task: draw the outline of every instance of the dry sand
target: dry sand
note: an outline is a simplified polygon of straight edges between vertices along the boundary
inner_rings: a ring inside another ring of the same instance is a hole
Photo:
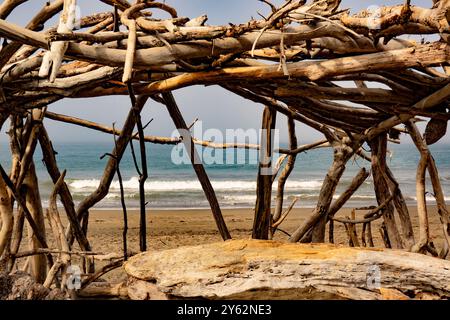
[[[218,233],[210,210],[175,210],[171,211],[157,210],[148,210],[147,214],[148,224],[148,251],[161,250],[185,246],[202,244],[221,241],[221,237]],[[88,236],[94,251],[105,253],[115,252],[119,253],[122,249],[123,216],[121,210],[93,210],[90,215]],[[223,211],[224,216],[232,237],[236,239],[250,239],[254,213],[252,209],[230,209]],[[139,252],[139,213],[135,210],[130,210],[128,218],[129,222],[128,241],[129,250],[133,252]],[[313,209],[294,209],[280,228],[291,234],[309,215]],[[440,248],[443,240],[442,233],[442,227],[435,207],[429,207],[430,230],[434,243]],[[348,240],[346,232],[342,224],[335,223],[335,243],[348,245]],[[372,227],[375,246],[382,246],[379,229],[380,221],[377,221]],[[124,280],[126,275],[120,270],[116,270],[105,278],[114,282]],[[412,207],[410,209],[416,236],[418,234],[417,215],[417,209]],[[280,232],[276,232],[275,240],[287,241],[288,236]],[[341,217],[350,216],[351,209],[342,209],[337,216]],[[358,212],[357,217],[361,218],[365,212]],[[359,238],[361,233],[361,226],[357,226]]]

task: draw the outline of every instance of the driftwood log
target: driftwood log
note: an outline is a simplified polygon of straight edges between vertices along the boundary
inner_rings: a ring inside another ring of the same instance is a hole
[[[288,0],[278,7],[267,0],[267,14],[242,24],[207,25],[207,16],[185,17],[166,1],[101,0],[110,10],[83,17],[76,17],[77,0],[57,0],[45,3],[32,19],[21,26],[7,21],[11,13],[30,4],[28,0],[5,0],[0,5],[0,35],[3,39],[0,54],[0,131],[9,133],[11,165],[8,173],[0,163],[0,259],[8,271],[15,270],[22,258],[27,258],[26,269],[38,283],[57,286],[64,291],[65,266],[70,259],[76,243],[85,254],[92,251],[88,230],[90,210],[106,197],[116,175],[120,178],[120,164],[129,144],[138,139],[141,153],[140,184],[140,249],[147,250],[146,202],[144,184],[148,176],[146,160],[146,143],[177,145],[183,143],[190,153],[193,166],[209,204],[220,235],[225,240],[232,238],[222,214],[220,204],[204,167],[197,159],[195,146],[207,148],[240,148],[260,150],[263,160],[259,169],[252,237],[258,239],[270,239],[282,224],[296,203],[296,199],[286,208],[285,189],[299,153],[321,148],[331,148],[333,152],[332,164],[325,175],[314,211],[286,240],[293,242],[334,242],[335,224],[342,223],[348,232],[349,244],[373,247],[379,231],[385,247],[411,251],[446,259],[450,251],[450,217],[436,162],[429,146],[446,137],[450,99],[450,0],[436,0],[428,7],[415,6],[401,0],[398,5],[381,7],[376,13],[366,9],[354,14],[340,6],[341,0]],[[177,89],[197,85],[215,85],[264,107],[262,128],[267,129],[260,144],[240,144],[205,141],[192,136],[172,94]],[[47,119],[114,135],[115,147],[110,153],[98,188],[76,205],[68,185],[59,179],[63,176],[47,128]],[[128,115],[122,128],[47,111],[51,104],[64,99],[92,98],[113,95],[131,96]],[[416,177],[419,232],[414,234],[411,214],[399,185],[386,160],[390,143],[401,143],[401,134],[410,135],[421,156]],[[147,136],[139,114],[150,103],[163,103],[180,133],[180,138]],[[49,175],[55,185],[49,217],[58,240],[48,244],[49,232],[45,227],[41,195],[35,167],[38,143]],[[337,218],[337,214],[371,174],[376,202],[360,220],[354,214],[346,219]],[[435,197],[443,235],[443,243],[434,243],[426,197],[427,171]],[[274,151],[271,131],[279,114],[288,117],[289,147]],[[348,162],[355,156],[366,161],[345,192],[333,200]],[[296,123],[301,123],[323,134],[323,139],[312,144],[298,145]],[[395,251],[367,251],[373,262],[401,254],[403,262],[416,266],[406,253]],[[84,271],[93,279],[104,271],[85,258]],[[127,258],[126,208],[122,189],[122,203],[124,212],[123,259]],[[61,226],[56,204],[58,195],[69,225]],[[373,222],[378,219],[383,222],[381,230],[373,230]],[[159,20],[153,13],[163,11],[168,18]],[[447,295],[440,286],[431,288],[439,295]],[[408,35],[420,35],[424,41],[412,41]],[[380,292],[366,292],[367,297],[379,298]],[[362,225],[362,238],[355,233],[356,225]],[[59,17],[57,26],[48,26],[53,17]],[[272,198],[272,184],[277,185],[275,202]],[[419,121],[427,125],[423,133],[417,125]],[[28,244],[30,256],[20,248]],[[271,158],[278,152],[284,154],[277,160]],[[29,238],[24,241],[24,230],[28,230]],[[409,275],[407,268],[399,273]],[[401,266],[392,264],[392,271]]]
[[[443,298],[450,298],[450,284],[448,280],[450,273],[450,262],[431,257],[394,250],[350,248],[325,244],[289,244],[277,242],[252,240],[234,240],[225,242],[156,252],[142,253],[131,258],[124,267],[128,275],[134,280],[130,283],[145,281],[147,289],[166,294],[166,298],[247,299],[310,299],[384,299],[386,292],[394,292],[406,299],[418,297],[426,293],[432,293]],[[372,281],[377,272],[381,277],[376,281]]]

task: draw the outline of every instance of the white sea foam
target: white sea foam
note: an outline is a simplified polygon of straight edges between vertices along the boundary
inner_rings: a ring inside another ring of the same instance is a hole
[[[256,202],[256,195],[226,195],[221,198],[226,202],[239,203],[254,203],[255,200]]]
[[[427,195],[426,198],[427,201],[431,202],[435,201],[435,198],[433,196],[429,195]],[[445,202],[446,201],[450,201],[450,197],[444,197]],[[417,197],[411,197],[412,200],[417,201]]]
[[[222,193],[220,201],[230,204],[237,203],[245,203],[252,204],[256,199],[256,182],[245,180],[212,180],[213,187],[217,192]],[[202,188],[200,184],[197,180],[189,180],[185,181],[177,180],[148,180],[145,185],[146,192],[151,194],[158,193],[169,194],[172,192],[187,193],[191,192],[202,193]],[[300,201],[313,202],[317,200],[322,183],[320,180],[296,180],[292,179],[287,181],[286,186],[287,195],[299,197]],[[87,179],[83,180],[74,180],[68,184],[76,196],[86,196],[98,187],[100,180],[94,179]],[[129,199],[138,198],[139,180],[136,176],[130,179],[122,182],[125,190],[125,197]],[[111,200],[120,200],[120,187],[118,181],[114,181],[111,185],[110,192],[105,198]],[[376,197],[372,194],[356,194],[349,201],[370,201],[376,203]],[[407,201],[412,202],[418,199],[413,195],[405,195]],[[427,195],[427,202],[433,203],[435,200],[433,196]],[[273,184],[274,193],[276,192],[277,182]],[[340,195],[336,194],[332,197],[335,201]],[[450,201],[450,197],[445,197],[445,201]]]
[[[173,181],[156,180],[152,181],[147,181],[145,184],[145,190],[150,191],[158,192],[165,191],[201,191],[202,189],[200,183],[196,180],[181,181],[171,180]],[[256,182],[252,181],[238,180],[225,180],[221,181],[212,181],[212,184],[215,190],[220,191],[249,191],[256,190]],[[321,187],[322,182],[317,180],[288,180],[286,184],[286,189],[291,190],[315,190]],[[86,180],[75,180],[69,183],[70,188],[77,192],[92,190],[98,187],[100,181],[96,179],[88,179]],[[138,190],[139,186],[139,180],[136,176],[123,182],[123,187],[127,190]],[[114,181],[111,185],[111,191],[119,190],[120,186],[118,181]],[[276,183],[274,183],[274,188],[276,187]]]

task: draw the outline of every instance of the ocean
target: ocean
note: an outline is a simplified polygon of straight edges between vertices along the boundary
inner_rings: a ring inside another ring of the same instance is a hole
[[[190,164],[177,164],[172,161],[172,154],[176,153],[173,146],[151,145],[147,144],[149,176],[145,188],[149,208],[165,209],[186,208],[207,208],[208,204],[201,187]],[[199,151],[204,157],[205,166],[222,208],[246,208],[253,207],[256,199],[257,150],[219,150],[203,149],[199,147]],[[114,146],[110,143],[61,143],[55,142],[54,147],[57,152],[58,165],[61,170],[67,169],[66,181],[73,194],[74,200],[77,204],[97,187],[107,160],[99,158],[105,153],[110,152]],[[323,181],[332,159],[331,149],[317,149],[299,155],[293,172],[285,187],[285,205],[289,205],[296,196],[300,199],[295,207],[314,207]],[[415,198],[415,178],[419,154],[413,145],[390,145],[389,165],[398,181],[407,201],[413,205]],[[120,166],[123,177],[127,206],[131,208],[139,208],[139,181],[130,151],[128,149]],[[441,180],[445,194],[450,199],[450,145],[436,145],[431,148],[440,171]],[[41,152],[38,145],[35,159],[42,198],[46,206],[53,185],[43,165]],[[376,205],[371,178],[369,178],[346,206]],[[345,190],[359,169],[365,167],[370,170],[370,164],[360,158],[350,161],[336,193],[336,197]],[[95,207],[98,209],[120,208],[119,184],[116,176],[108,196]],[[0,161],[7,169],[9,166],[9,150],[7,144],[0,144]],[[213,163],[212,159],[230,159],[234,157],[234,161],[217,161]],[[433,192],[429,184],[426,191]],[[278,183],[275,180],[274,192]],[[429,200],[433,200],[432,196],[428,195]],[[137,151],[139,145],[135,143]]]

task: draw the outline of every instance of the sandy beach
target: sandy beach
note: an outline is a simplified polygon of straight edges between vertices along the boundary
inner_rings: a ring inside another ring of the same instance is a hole
[[[147,214],[148,224],[148,250],[161,250],[193,245],[203,244],[221,241],[221,238],[217,231],[210,210],[199,210],[148,210]],[[123,219],[121,210],[92,210],[90,218],[89,232],[88,236],[94,251],[103,253],[122,252],[122,241]],[[251,237],[251,231],[253,220],[253,209],[226,209],[223,213],[232,237],[236,239],[247,239]],[[128,249],[132,252],[139,253],[139,212],[132,209],[129,213]],[[313,209],[298,208],[293,210],[281,227],[285,232],[292,233],[309,215]],[[430,231],[435,244],[440,248],[442,241],[442,229],[437,212],[435,207],[429,207]],[[335,243],[348,245],[348,239],[344,226],[339,223],[335,223]],[[379,231],[380,219],[373,224],[373,233],[375,246],[383,246]],[[122,270],[116,270],[105,277],[115,282],[124,281],[126,277]],[[411,206],[410,212],[415,230],[415,234],[418,234],[417,209]],[[286,241],[288,237],[281,232],[277,232],[274,240]],[[350,215],[351,209],[347,208],[340,211],[337,216],[342,217]],[[362,217],[365,212],[358,212],[356,217]],[[361,235],[361,226],[357,227],[359,238]]]

